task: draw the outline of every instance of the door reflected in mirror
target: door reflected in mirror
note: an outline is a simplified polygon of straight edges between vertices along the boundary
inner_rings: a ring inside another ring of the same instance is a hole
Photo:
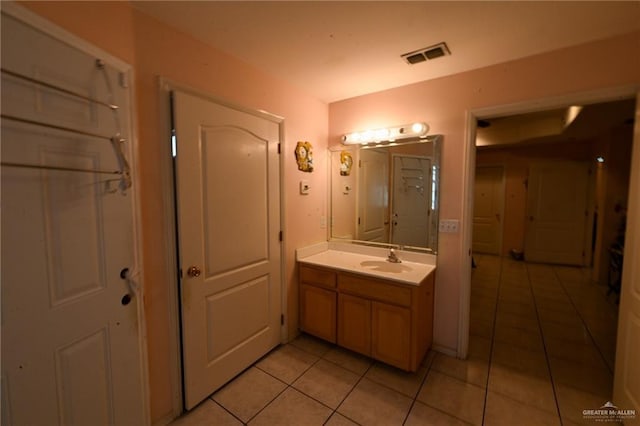
[[[351,146],[331,151],[331,239],[361,243],[373,243],[390,244],[435,253],[437,252],[439,177],[441,135],[435,135],[398,144],[367,146]],[[351,173],[345,175],[342,161],[347,155],[354,160]]]

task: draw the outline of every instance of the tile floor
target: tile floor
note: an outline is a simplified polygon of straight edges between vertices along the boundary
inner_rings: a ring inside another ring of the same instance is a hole
[[[173,426],[204,425],[460,425],[570,425],[594,422],[582,418],[582,410],[598,408],[611,398],[617,315],[616,305],[608,301],[603,288],[589,283],[587,271],[577,268],[532,264],[491,256],[477,256],[472,282],[470,346],[468,360],[461,360],[434,352],[429,352],[417,374],[409,374],[305,335],[271,352],[189,413],[174,422]]]

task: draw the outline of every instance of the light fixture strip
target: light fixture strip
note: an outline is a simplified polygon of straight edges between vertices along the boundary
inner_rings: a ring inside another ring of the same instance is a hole
[[[342,140],[343,144],[350,145],[376,143],[387,141],[393,141],[415,137],[425,137],[429,129],[429,126],[423,122],[416,123],[384,128],[354,132],[343,135]]]

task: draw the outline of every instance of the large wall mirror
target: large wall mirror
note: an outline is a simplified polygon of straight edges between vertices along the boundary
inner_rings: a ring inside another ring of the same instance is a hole
[[[439,186],[441,135],[434,135],[429,137],[406,140],[399,144],[390,143],[371,146],[343,146],[331,151],[331,222],[330,236],[332,240],[371,244],[375,243],[395,245],[410,249],[437,253]]]

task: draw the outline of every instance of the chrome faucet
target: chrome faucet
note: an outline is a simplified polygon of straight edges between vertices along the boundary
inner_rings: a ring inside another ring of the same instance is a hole
[[[402,261],[398,258],[394,249],[395,248],[391,248],[388,256],[387,261],[393,263],[401,263]]]

